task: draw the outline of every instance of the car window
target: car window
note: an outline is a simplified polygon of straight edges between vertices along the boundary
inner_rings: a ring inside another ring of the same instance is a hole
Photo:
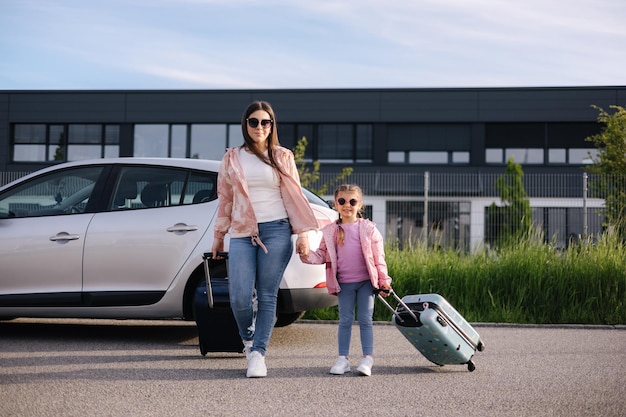
[[[0,218],[13,218],[58,215],[83,213],[91,197],[96,182],[104,168],[100,166],[68,169],[58,172],[47,173],[25,183],[12,188],[0,195]]]
[[[217,199],[217,174],[197,173],[192,173],[186,186],[183,200],[183,204],[194,204],[207,202]]]
[[[197,173],[182,169],[159,167],[148,167],[134,166],[132,167],[123,167],[120,172],[111,203],[111,210],[121,210],[176,206],[210,201],[216,198],[216,187],[217,173]]]

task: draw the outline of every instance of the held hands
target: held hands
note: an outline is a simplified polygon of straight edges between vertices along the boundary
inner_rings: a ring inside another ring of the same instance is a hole
[[[303,235],[305,236],[298,236],[297,240],[296,241],[296,251],[300,256],[301,259],[305,259],[308,257],[310,249],[309,248],[309,244],[308,235]]]

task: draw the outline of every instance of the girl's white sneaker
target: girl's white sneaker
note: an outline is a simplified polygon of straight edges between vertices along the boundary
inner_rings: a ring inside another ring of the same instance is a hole
[[[350,372],[349,359],[345,356],[339,356],[332,368],[330,369],[330,373],[336,375],[342,375],[346,372]]]
[[[371,374],[371,369],[373,365],[373,357],[369,355],[365,355],[367,356],[364,356],[359,365],[357,368],[357,372],[365,376],[370,376]]]

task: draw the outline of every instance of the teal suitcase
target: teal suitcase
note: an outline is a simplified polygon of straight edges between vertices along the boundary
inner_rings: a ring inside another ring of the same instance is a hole
[[[395,326],[416,349],[431,362],[441,366],[452,364],[465,364],[470,372],[475,370],[473,357],[477,351],[483,351],[485,346],[478,333],[445,298],[438,294],[426,294],[408,295],[401,298],[390,289],[390,293],[398,303],[395,309],[379,294],[379,298],[393,314],[392,321]]]

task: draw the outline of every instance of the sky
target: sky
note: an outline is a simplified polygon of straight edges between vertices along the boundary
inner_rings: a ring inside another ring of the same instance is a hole
[[[193,0],[0,0],[0,90],[153,90],[405,88],[626,86],[626,1],[620,0]]]

